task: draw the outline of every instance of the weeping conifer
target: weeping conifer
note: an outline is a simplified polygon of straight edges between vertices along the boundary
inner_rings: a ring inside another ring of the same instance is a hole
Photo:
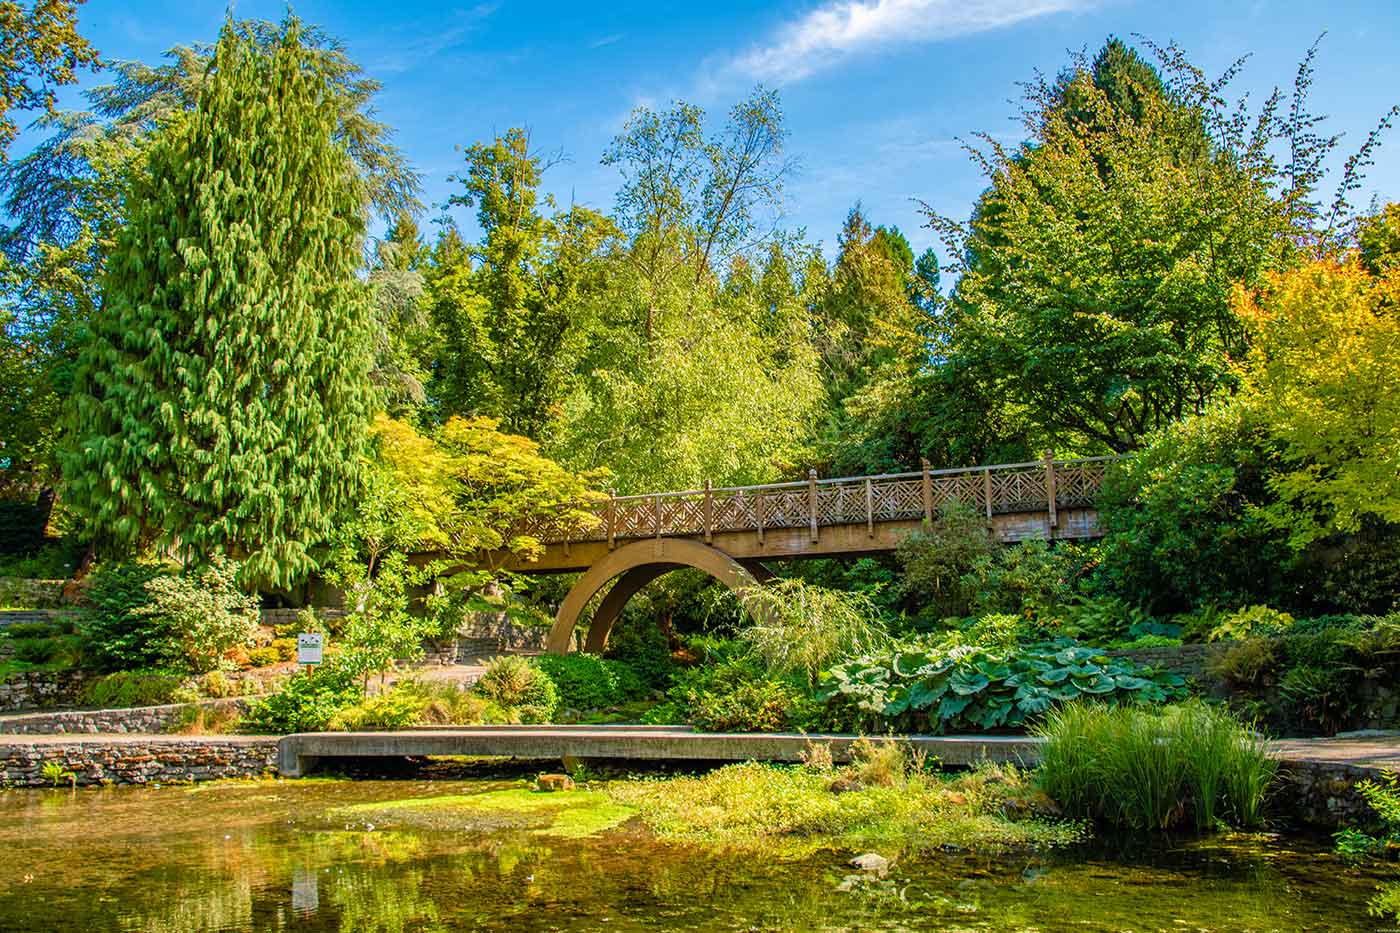
[[[272,51],[263,51],[225,25],[196,109],[165,128],[128,192],[128,223],[118,236],[75,386],[72,430],[64,457],[69,502],[101,534],[125,544],[175,546],[191,557],[220,552],[243,558],[250,582],[286,587],[312,568],[308,550],[325,537],[332,519],[352,495],[372,401],[368,305],[356,275],[366,223],[365,200],[348,153],[336,139],[337,111],[332,88],[303,43],[300,23],[289,19]]]

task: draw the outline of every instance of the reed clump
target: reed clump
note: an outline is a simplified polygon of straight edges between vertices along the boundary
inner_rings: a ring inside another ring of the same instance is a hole
[[[1195,700],[1182,704],[1156,708],[1073,703],[1050,712],[1036,732],[1046,739],[1040,771],[1041,786],[1068,814],[1134,829],[1168,829],[1188,824],[1207,831],[1225,825],[1243,828],[1261,826],[1270,788],[1279,766],[1268,754],[1264,738],[1222,709]]]

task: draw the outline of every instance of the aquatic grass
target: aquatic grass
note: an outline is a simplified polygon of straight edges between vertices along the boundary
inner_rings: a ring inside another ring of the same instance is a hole
[[[1277,773],[1277,764],[1268,754],[1263,738],[1221,709],[1195,700],[1165,708],[1110,707],[1099,704],[1072,704],[1050,713],[1036,732],[1045,738],[1040,771],[1040,786],[1069,813],[1135,829],[1169,829],[1190,819],[1198,829],[1209,830],[1226,821],[1243,828],[1262,825],[1269,789]]]
[[[403,826],[450,830],[527,829],[536,834],[564,838],[584,838],[614,828],[632,817],[636,810],[617,802],[601,791],[579,790],[546,793],[518,787],[472,794],[459,794],[363,803],[334,808],[327,816],[333,820],[350,820],[388,827]]]
[[[643,820],[660,838],[722,848],[773,852],[783,857],[797,857],[822,848],[880,847],[914,851],[930,850],[946,844],[982,850],[1054,847],[1082,839],[1082,825],[1068,821],[1014,820],[1002,813],[1004,800],[1035,793],[1026,775],[1011,769],[992,776],[976,772],[950,777],[908,770],[896,783],[832,793],[833,776],[853,774],[854,769],[828,773],[807,767],[750,762],[725,766],[700,776],[638,779],[609,783],[607,792],[614,800],[636,809]]]

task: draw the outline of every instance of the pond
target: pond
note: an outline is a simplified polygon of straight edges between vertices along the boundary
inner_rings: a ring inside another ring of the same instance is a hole
[[[373,822],[389,800],[404,813],[435,813],[426,801],[449,795],[494,794],[493,800],[515,801],[521,780],[272,781],[185,786],[3,792],[0,805],[0,930],[242,931],[629,930],[1158,930],[1233,931],[1367,930],[1388,928],[1367,914],[1366,902],[1391,875],[1385,866],[1351,867],[1331,856],[1325,841],[1257,834],[1138,842],[1094,842],[1053,851],[992,855],[950,850],[898,857],[885,875],[849,868],[850,851],[807,851],[794,859],[661,842],[636,820],[609,813],[545,828],[503,808],[480,809],[470,825],[425,819]]]

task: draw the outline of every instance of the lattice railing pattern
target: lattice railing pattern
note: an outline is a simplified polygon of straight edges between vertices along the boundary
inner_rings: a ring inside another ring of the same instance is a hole
[[[516,530],[548,542],[628,539],[804,527],[844,525],[921,519],[950,504],[960,504],[990,515],[1052,511],[1048,491],[1053,481],[1056,508],[1091,507],[1101,490],[1109,457],[999,465],[977,468],[797,482],[760,486],[674,492],[611,498],[596,509],[597,522],[568,527],[569,523],[541,517]]]

